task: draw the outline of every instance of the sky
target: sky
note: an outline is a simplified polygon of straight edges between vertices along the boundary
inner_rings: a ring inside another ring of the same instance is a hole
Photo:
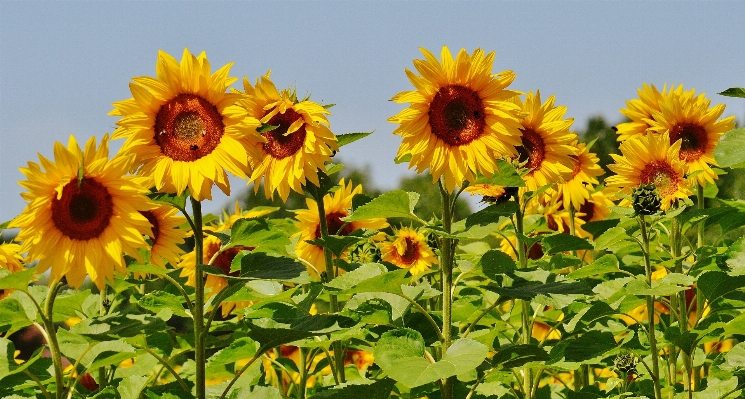
[[[611,123],[621,122],[620,110],[645,82],[659,86],[674,83],[705,93],[716,103],[726,103],[725,116],[745,117],[745,101],[715,94],[731,87],[745,87],[745,52],[741,22],[745,12],[745,1],[602,1],[508,1],[301,1],[269,1],[45,2],[0,0],[0,222],[14,218],[25,206],[18,181],[25,179],[18,169],[31,161],[38,162],[37,152],[51,159],[54,141],[66,143],[71,133],[81,142],[114,131],[117,118],[107,115],[113,102],[131,97],[128,85],[134,76],[154,76],[158,49],[180,59],[185,47],[194,53],[205,51],[214,70],[232,61],[231,76],[254,80],[269,71],[278,88],[296,86],[299,95],[312,94],[311,100],[333,105],[330,126],[335,133],[374,132],[371,136],[342,148],[339,157],[348,165],[369,166],[376,187],[393,189],[401,177],[414,175],[406,166],[393,163],[400,141],[388,119],[406,106],[389,101],[396,93],[412,89],[404,70],[413,68],[412,59],[422,58],[420,46],[438,54],[445,44],[455,53],[463,47],[470,53],[477,48],[496,52],[494,71],[513,70],[518,76],[509,88],[520,91],[540,90],[544,97],[555,93],[556,103],[567,106],[567,117],[575,118],[574,129],[584,130],[589,116],[602,115]],[[202,208],[214,213],[229,205],[245,187],[245,180],[232,179],[232,200],[213,189],[214,199]],[[112,153],[121,144],[113,142]]]

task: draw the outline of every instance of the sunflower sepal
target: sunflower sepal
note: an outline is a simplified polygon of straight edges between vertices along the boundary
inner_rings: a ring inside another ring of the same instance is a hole
[[[280,127],[278,126],[280,125],[271,125],[266,123],[262,123],[262,125],[258,128],[255,130],[259,133],[263,133],[272,131]]]

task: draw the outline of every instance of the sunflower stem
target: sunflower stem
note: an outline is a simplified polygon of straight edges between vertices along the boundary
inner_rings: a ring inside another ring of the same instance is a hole
[[[519,268],[524,270],[528,265],[528,257],[526,251],[526,244],[524,238],[524,207],[519,205],[515,218],[515,227],[517,240]],[[521,307],[522,341],[523,344],[530,344],[532,328],[530,313],[530,301],[522,300],[518,300]],[[533,391],[532,371],[529,366],[525,366],[523,370],[523,376],[522,387],[525,399],[531,399]]]
[[[337,378],[341,384],[345,382],[344,360],[345,356],[343,352],[343,344],[339,341],[332,343],[334,361]],[[329,235],[328,226],[328,222],[326,218],[326,214],[324,200],[324,196],[319,192],[316,196],[317,207],[319,216],[319,227],[322,239],[326,239]],[[325,264],[325,278],[322,274],[322,279],[325,284],[331,281],[335,278],[332,253],[330,249],[323,247],[323,251]],[[329,294],[330,310],[334,313],[339,313],[339,306],[337,296],[333,294]]]
[[[195,291],[194,312],[193,316],[194,322],[195,354],[196,380],[196,395],[197,399],[205,399],[206,395],[206,390],[205,386],[206,380],[206,356],[205,352],[206,332],[204,328],[204,293],[205,277],[201,267],[203,260],[203,239],[201,202],[191,197],[191,201],[194,218],[194,230],[196,261],[195,280]]]
[[[702,319],[702,315],[705,304],[705,299],[703,294],[697,284],[695,297],[696,299],[696,316],[694,326]],[[705,221],[707,219],[702,219],[697,226],[697,249],[701,249],[704,247]],[[703,211],[705,208],[704,186],[699,183],[697,186],[697,209]],[[694,367],[694,370],[691,391],[695,391],[700,385],[700,372],[701,366]]]
[[[661,390],[659,378],[659,351],[658,353],[655,332],[655,326],[654,295],[647,295],[646,299],[648,318],[648,338],[650,346],[652,365],[652,377],[654,388],[655,399],[661,399]],[[649,251],[649,240],[646,223],[644,215],[638,215],[638,221],[641,232],[643,243],[643,251],[647,284],[651,287],[651,280],[652,270]]]
[[[105,283],[104,286],[100,291],[99,296],[100,307],[99,310],[100,316],[105,316],[107,313],[107,308],[106,304],[107,296],[107,287],[108,287]],[[99,391],[102,391],[106,386],[107,382],[106,373],[107,371],[105,367],[98,368],[98,381]]]
[[[590,370],[589,365],[585,364],[581,364],[578,370],[574,371],[575,391],[580,391],[584,387],[589,385],[589,376]],[[576,212],[573,204],[570,200],[569,209],[569,220],[570,236],[576,236],[575,214]],[[571,253],[573,256],[577,256],[577,251],[572,249]],[[571,266],[569,270],[573,271],[575,267]]]
[[[53,312],[54,302],[58,292],[63,284],[61,281],[54,281],[48,291],[44,305],[44,311],[42,315],[42,320],[47,334],[49,347],[55,372],[55,395],[57,399],[64,399],[65,387],[63,380],[63,370],[60,350],[53,319]]]
[[[452,295],[453,289],[452,272],[454,260],[453,252],[454,242],[453,238],[443,237],[441,248],[441,262],[442,284],[443,301],[442,306],[443,323],[442,334],[443,338],[442,343],[442,355],[444,355],[452,343]],[[445,188],[444,182],[444,178],[440,178],[439,187],[442,199],[442,222],[444,231],[449,235],[452,229],[452,201],[451,192]],[[449,377],[444,382],[442,392],[442,399],[452,399],[453,393],[454,377]]]

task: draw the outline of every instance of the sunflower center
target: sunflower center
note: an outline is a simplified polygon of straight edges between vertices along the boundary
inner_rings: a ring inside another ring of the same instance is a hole
[[[354,230],[352,224],[345,224],[346,222],[342,221],[341,218],[348,216],[348,212],[333,212],[326,215],[327,226],[329,234],[333,235],[337,235],[344,236],[348,235]],[[320,224],[316,227],[315,234],[315,238],[317,239],[321,237]]]
[[[679,156],[681,160],[688,161],[694,161],[700,158],[704,153],[707,140],[706,130],[701,126],[694,124],[681,124],[676,126],[671,130],[670,137],[670,143],[672,144],[681,139],[682,141]]]
[[[152,234],[151,241],[152,239],[152,244],[154,247],[156,243],[160,234],[160,228],[158,220],[154,213],[151,211],[139,211],[148,221],[152,227]]]
[[[572,160],[573,165],[572,178],[573,178],[578,174],[582,171],[581,165],[582,166],[580,162],[578,157],[573,155],[570,155],[570,159]]]
[[[226,250],[220,253],[215,259],[211,265],[218,267],[222,270],[224,274],[234,277],[240,276],[240,270],[238,270],[231,272],[231,268],[232,262],[238,253],[242,250],[252,250],[254,247],[248,247],[238,246]]]
[[[662,196],[668,196],[673,194],[676,192],[678,183],[680,178],[675,172],[673,168],[667,163],[662,161],[653,161],[646,166],[642,171],[640,175],[640,181],[645,184],[653,183]]]
[[[579,210],[579,212],[585,214],[582,216],[579,218],[585,222],[587,222],[591,221],[594,215],[595,207],[593,202],[589,201],[585,201],[581,206]]]
[[[418,244],[413,240],[409,237],[405,237],[405,249],[403,254],[400,254],[400,258],[403,263],[409,265],[417,260],[418,250]]]
[[[466,87],[454,85],[440,88],[432,100],[429,111],[429,120],[433,134],[451,146],[458,146],[467,144],[477,139],[484,133],[486,124],[485,119],[485,110],[481,99],[476,92]]]
[[[51,203],[52,221],[58,230],[71,239],[78,240],[87,240],[99,237],[109,224],[113,213],[113,202],[108,189],[93,178],[84,178],[80,183],[75,179],[64,186],[60,198],[53,197]]]
[[[523,145],[516,147],[519,154],[518,162],[522,163],[526,162],[525,167],[529,169],[539,169],[545,157],[545,146],[543,140],[540,135],[531,129],[521,129],[522,133],[521,141]]]
[[[176,161],[193,162],[211,153],[219,144],[224,131],[224,126],[222,117],[216,107],[207,100],[194,94],[180,94],[163,105],[162,105],[156,116],[154,128],[155,134],[155,140],[164,155]]]
[[[261,134],[268,140],[263,145],[264,151],[276,159],[282,159],[293,155],[301,149],[305,141],[306,135],[305,123],[295,131],[289,134],[286,133],[292,124],[303,117],[292,109],[287,109],[284,114],[278,113],[273,116],[266,124],[278,127],[268,132]]]

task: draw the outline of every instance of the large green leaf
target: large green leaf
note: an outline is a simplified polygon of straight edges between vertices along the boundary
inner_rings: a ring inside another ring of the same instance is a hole
[[[374,263],[370,263],[361,265],[356,269],[341,275],[325,285],[328,287],[338,290],[348,290],[352,289],[363,281],[379,276],[387,272],[386,267],[380,264]]]
[[[319,315],[315,316],[308,316],[290,320],[286,322],[279,319],[262,319],[251,321],[247,335],[261,344],[260,352],[266,349],[313,336],[322,335],[337,331],[354,326],[355,324],[354,320],[348,317],[337,315]]]
[[[598,237],[596,237],[595,244],[595,249],[600,250],[606,250],[622,242],[627,241],[631,239],[628,235],[627,231],[624,227],[617,226],[606,230],[605,232]]]
[[[596,358],[617,347],[613,333],[609,332],[603,332],[594,330],[585,333],[574,339],[569,342],[564,351],[564,356],[567,361],[572,362],[580,362]]]
[[[486,177],[477,179],[476,183],[485,183],[505,187],[524,187],[525,185],[524,181],[514,166],[508,162],[500,159],[496,161],[497,167],[491,178],[486,178]]]
[[[619,262],[617,256],[610,254],[606,254],[597,259],[591,264],[578,269],[570,273],[567,277],[574,279],[578,279],[596,276],[609,273],[619,272]]]
[[[409,283],[408,269],[401,269],[390,272],[387,272],[361,281],[354,286],[340,291],[337,293],[344,294],[349,294],[369,292],[384,292],[396,294],[401,294],[401,285],[405,285]],[[334,286],[327,286],[333,290]]]
[[[227,247],[243,247],[250,248],[255,252],[265,252],[284,253],[286,246],[290,244],[289,238],[282,229],[274,228],[264,219],[240,219],[235,221],[231,229],[230,240]]]
[[[147,195],[152,201],[161,204],[170,205],[180,210],[185,210],[187,198],[188,198],[188,191],[185,191],[180,195],[161,193],[151,193]]]
[[[240,276],[232,278],[247,279],[259,279],[289,281],[300,277],[307,274],[307,270],[304,265],[290,258],[283,256],[258,252],[240,252],[234,259],[231,266],[232,271],[237,271],[240,264]]]
[[[419,194],[412,192],[408,192],[401,190],[393,190],[377,197],[366,204],[359,207],[349,216],[342,219],[346,222],[351,222],[377,218],[405,218],[415,220],[420,220],[413,212],[414,207],[419,199]]]
[[[508,201],[498,204],[490,205],[483,209],[470,215],[466,219],[465,226],[467,230],[473,226],[482,226],[498,222],[502,217],[509,217],[514,214],[519,210],[519,206],[517,202],[512,201]]]
[[[140,306],[157,314],[159,312],[164,309],[168,309],[175,315],[182,317],[192,317],[184,310],[184,298],[164,291],[153,291],[140,298],[138,302]]]
[[[592,244],[585,239],[567,234],[556,234],[542,238],[542,245],[546,250],[547,254],[551,255],[562,252],[566,252],[574,250],[591,250],[594,248]]]
[[[745,151],[742,150],[745,148],[745,128],[738,128],[730,131],[721,136],[714,152],[714,157],[720,167],[740,168],[745,167]]]
[[[372,134],[372,132],[358,132],[354,133],[350,133],[336,135],[338,148],[368,136]]]
[[[527,300],[531,300],[540,295],[548,296],[553,294],[564,295],[592,295],[592,291],[584,282],[578,281],[555,281],[543,283],[532,282],[514,287],[490,287],[490,289],[506,297]]]
[[[410,388],[424,385],[442,379],[462,373],[467,370],[474,369],[484,361],[488,352],[488,347],[474,340],[468,339],[461,339],[454,341],[440,361],[433,363],[428,362],[424,357],[425,343],[420,333],[410,329],[396,329],[383,334],[376,344],[375,353],[375,361],[388,376]]]
[[[745,287],[745,275],[737,276],[730,276],[723,272],[719,271],[710,271],[699,275],[697,283],[698,287],[706,298],[711,302],[735,290]]]
[[[36,271],[35,267],[30,268],[17,272],[11,272],[6,269],[0,269],[0,289],[5,290],[21,290],[25,291],[30,283]]]
[[[548,353],[543,349],[534,344],[518,344],[516,345],[508,345],[500,348],[491,360],[492,364],[503,369],[508,369],[521,366],[531,362],[538,362],[547,361],[549,357]]]
[[[362,398],[369,399],[388,399],[395,384],[394,380],[389,378],[385,378],[381,380],[354,380],[326,389],[322,388],[314,395],[309,399],[358,399]]]
[[[356,236],[340,236],[331,234],[325,238],[320,238],[313,240],[307,240],[308,243],[319,246],[327,248],[337,257],[341,257],[342,253],[350,246],[355,244],[364,238]]]
[[[147,376],[141,376],[133,375],[123,379],[117,386],[117,391],[121,396],[123,398],[139,398],[142,391],[146,386],[149,379]]]
[[[482,272],[484,275],[492,280],[496,281],[499,275],[513,271],[517,268],[514,260],[507,254],[498,250],[492,249],[483,254],[479,262],[479,266],[481,266]]]
[[[255,354],[258,347],[257,343],[252,338],[244,337],[232,341],[229,346],[220,350],[208,359],[206,367],[208,373],[220,371],[225,365],[229,365],[242,360],[251,359]]]

